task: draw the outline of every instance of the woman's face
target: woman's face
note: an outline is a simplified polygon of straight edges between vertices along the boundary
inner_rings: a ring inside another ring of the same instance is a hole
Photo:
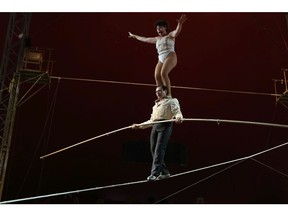
[[[157,26],[156,29],[159,36],[165,36],[167,33],[167,28],[163,26]]]

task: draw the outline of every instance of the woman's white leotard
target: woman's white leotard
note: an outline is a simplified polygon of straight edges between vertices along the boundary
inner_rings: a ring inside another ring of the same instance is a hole
[[[158,54],[159,61],[161,61],[163,63],[167,57],[170,53],[171,52],[175,52],[175,39],[170,37],[168,34],[167,36],[161,37],[156,41],[156,47]]]

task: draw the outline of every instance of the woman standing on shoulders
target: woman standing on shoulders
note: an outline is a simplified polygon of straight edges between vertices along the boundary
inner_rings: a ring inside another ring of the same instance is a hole
[[[172,69],[177,65],[177,56],[175,52],[175,39],[181,31],[183,23],[188,19],[184,14],[177,20],[178,24],[174,31],[169,32],[168,25],[167,21],[163,20],[157,21],[155,24],[156,29],[159,36],[153,37],[145,37],[136,35],[129,32],[129,37],[134,38],[140,41],[148,43],[156,44],[156,48],[158,53],[158,62],[155,68],[155,75],[154,73],[156,84],[157,86],[161,86],[165,85],[168,89],[168,93],[167,97],[172,98],[171,89],[171,83],[169,78],[169,74]]]

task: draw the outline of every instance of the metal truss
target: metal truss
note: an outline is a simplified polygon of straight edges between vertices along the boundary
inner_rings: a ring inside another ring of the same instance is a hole
[[[9,19],[3,53],[1,66],[0,71],[0,201],[2,198],[5,177],[9,155],[9,152],[12,139],[13,129],[16,112],[16,106],[18,98],[19,88],[19,77],[18,70],[22,60],[24,48],[29,40],[29,31],[31,16],[31,14],[27,13],[10,13]]]

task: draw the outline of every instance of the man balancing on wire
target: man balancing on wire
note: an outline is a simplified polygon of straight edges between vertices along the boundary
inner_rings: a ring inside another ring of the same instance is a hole
[[[182,123],[183,119],[183,116],[180,109],[179,101],[175,98],[167,98],[168,90],[166,86],[160,86],[156,88],[156,93],[157,99],[153,107],[151,116],[150,120],[147,121],[140,124],[133,124],[131,129],[145,129],[153,125],[151,132],[150,139],[150,148],[153,160],[151,171],[151,175],[147,177],[147,181],[152,181],[165,179],[170,177],[170,173],[165,164],[164,159],[167,144],[171,135],[173,127],[173,121],[158,123],[154,123],[158,121],[172,120],[174,117],[176,123]]]

